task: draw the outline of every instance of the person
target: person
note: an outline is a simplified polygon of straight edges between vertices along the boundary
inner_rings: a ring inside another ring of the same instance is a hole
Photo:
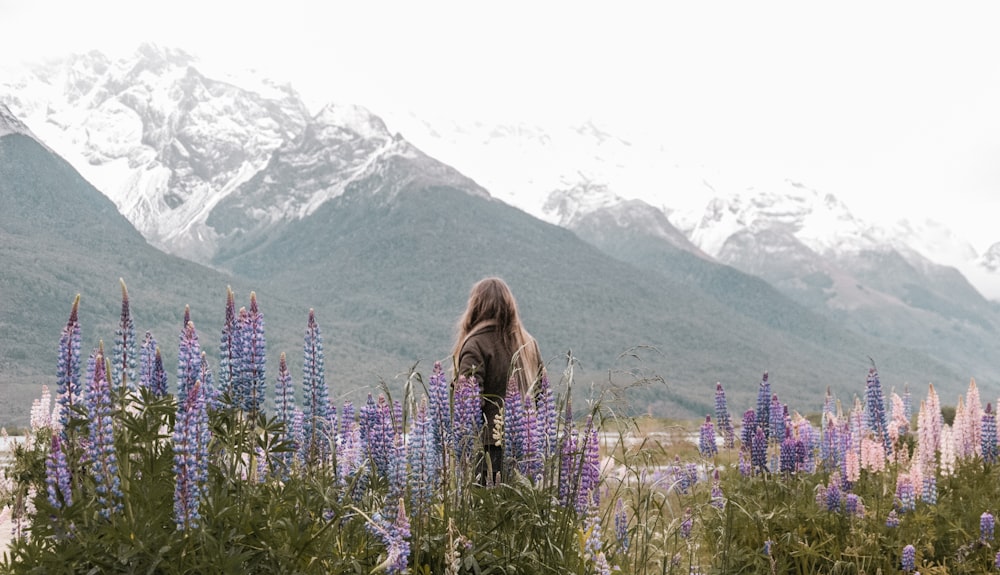
[[[502,443],[495,435],[498,414],[502,405],[509,382],[516,381],[522,397],[533,397],[533,388],[544,372],[537,343],[522,324],[515,299],[508,285],[499,277],[487,277],[476,283],[471,289],[467,306],[457,325],[456,343],[453,352],[456,376],[475,377],[482,395],[483,430],[482,435],[484,453],[477,466],[480,481],[486,483],[495,478],[503,479],[502,468],[503,454]]]

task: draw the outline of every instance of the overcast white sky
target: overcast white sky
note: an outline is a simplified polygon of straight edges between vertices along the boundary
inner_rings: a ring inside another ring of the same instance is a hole
[[[143,40],[182,48],[206,60],[254,67],[279,80],[289,80],[314,108],[328,100],[361,104],[375,112],[405,109],[469,119],[558,123],[592,120],[628,135],[640,130],[655,135],[684,162],[700,162],[727,169],[781,174],[838,195],[862,215],[924,213],[960,226],[981,251],[1000,236],[1000,107],[1000,3],[768,2],[500,2],[247,0],[175,0],[171,2],[0,0],[0,64],[96,48],[114,54],[131,53]]]

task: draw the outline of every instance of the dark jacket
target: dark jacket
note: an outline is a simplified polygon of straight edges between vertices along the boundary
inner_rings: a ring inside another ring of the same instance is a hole
[[[496,416],[506,394],[507,385],[512,371],[511,361],[514,350],[509,350],[504,347],[501,336],[495,325],[487,325],[476,329],[466,339],[460,350],[458,360],[458,374],[468,377],[475,376],[479,382],[481,391],[483,395],[482,406],[486,426],[483,431],[484,444],[493,446],[497,443],[493,437]]]

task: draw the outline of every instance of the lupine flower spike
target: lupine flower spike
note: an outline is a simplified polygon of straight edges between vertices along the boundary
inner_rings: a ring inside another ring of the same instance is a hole
[[[699,444],[699,450],[702,456],[708,458],[712,457],[718,453],[714,427],[711,420],[711,416],[707,416],[700,429]]]
[[[314,310],[310,309],[304,340],[303,384],[304,394],[303,416],[304,420],[304,451],[307,465],[314,465],[324,462],[330,457],[332,433],[331,409],[328,386],[325,380],[325,364],[322,332],[316,321]]]
[[[122,392],[122,388],[133,392],[136,388],[136,377],[137,357],[134,325],[130,313],[129,297],[124,280],[120,279],[122,297],[120,323],[115,335],[115,342],[112,359],[112,391],[117,394]]]
[[[81,383],[80,356],[81,341],[78,313],[80,298],[79,293],[74,300],[69,318],[60,338],[59,347],[57,389],[57,400],[59,407],[59,422],[63,439],[67,440],[70,433],[70,422],[81,417],[75,408],[81,404],[83,399],[83,387]]]
[[[906,545],[902,552],[902,559],[901,557],[902,568],[904,572],[909,573],[915,571],[915,549],[913,545]]]

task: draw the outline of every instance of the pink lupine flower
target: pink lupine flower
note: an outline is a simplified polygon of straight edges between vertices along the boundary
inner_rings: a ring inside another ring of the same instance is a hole
[[[898,442],[901,437],[905,436],[908,432],[909,426],[909,422],[906,416],[906,409],[902,398],[894,392],[891,397],[892,410],[891,419],[888,425],[889,435],[890,439],[894,444]]]
[[[971,445],[969,447],[969,457],[981,455],[981,424],[983,409],[978,388],[974,378],[972,378],[966,395],[966,424],[968,428],[965,433]]]
[[[860,477],[860,470],[861,468],[859,454],[853,450],[849,450],[846,455],[846,478],[848,482],[853,483],[857,482]]]
[[[886,456],[883,442],[872,437],[870,433],[864,436],[862,440],[860,453],[861,467],[874,473],[878,473],[884,471],[886,466]]]
[[[969,409],[960,395],[958,402],[954,422],[952,426],[952,436],[956,458],[963,460],[972,457],[975,452],[973,445],[974,436],[969,421]]]
[[[940,427],[935,428],[935,416],[928,401],[921,401],[918,414],[917,453],[917,457],[925,468],[929,469],[936,464],[935,454],[939,446],[940,440]]]
[[[940,449],[941,453],[940,462],[940,470],[943,475],[949,475],[954,472],[956,459],[956,451],[953,427],[947,425],[943,425],[941,431]]]
[[[933,384],[930,384],[928,394],[926,401],[927,411],[927,422],[930,444],[933,448],[932,452],[941,450],[941,431],[944,423],[939,398],[934,388]],[[920,423],[920,429],[924,427],[924,423]]]

